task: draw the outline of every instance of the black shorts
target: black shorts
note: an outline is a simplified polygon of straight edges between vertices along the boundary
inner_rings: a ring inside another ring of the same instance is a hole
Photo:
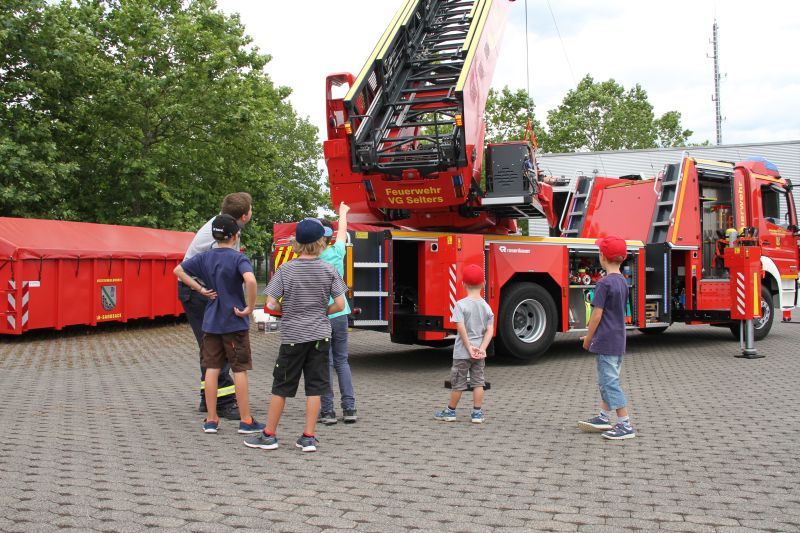
[[[227,361],[234,373],[252,370],[251,348],[248,329],[243,331],[223,334],[215,334],[205,333],[202,340],[201,352],[202,356],[202,367],[214,369],[222,369]]]
[[[330,338],[294,344],[281,344],[273,373],[273,379],[272,394],[283,397],[294,397],[297,391],[301,375],[302,374],[304,378],[306,396],[320,396],[330,392],[329,373],[329,358]]]

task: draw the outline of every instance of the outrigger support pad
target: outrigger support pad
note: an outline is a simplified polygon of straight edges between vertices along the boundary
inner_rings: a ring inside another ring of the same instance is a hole
[[[735,356],[739,358],[754,359],[766,357],[763,355],[759,355],[754,346],[754,332],[753,319],[740,321],[740,343],[742,350],[742,354]]]

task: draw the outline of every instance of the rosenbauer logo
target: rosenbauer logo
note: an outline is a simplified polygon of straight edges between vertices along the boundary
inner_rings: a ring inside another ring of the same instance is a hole
[[[528,249],[516,248],[509,248],[503,245],[502,245],[498,247],[498,249],[501,253],[524,254],[529,254],[532,252]]]

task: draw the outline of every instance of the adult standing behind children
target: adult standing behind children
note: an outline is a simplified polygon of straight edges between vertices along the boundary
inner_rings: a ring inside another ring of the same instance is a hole
[[[251,448],[272,449],[278,448],[277,428],[285,406],[286,397],[295,397],[301,375],[305,378],[306,409],[304,431],[295,444],[305,452],[315,452],[318,441],[315,434],[315,427],[320,409],[320,396],[329,391],[329,358],[331,326],[327,316],[343,310],[347,286],[333,266],[320,260],[319,256],[326,246],[324,226],[317,218],[306,218],[297,224],[292,246],[298,257],[278,268],[265,289],[268,309],[282,312],[280,332],[281,342],[273,373],[272,393],[265,429],[257,436],[246,439],[243,444]],[[328,305],[331,295],[335,303]]]
[[[350,365],[348,358],[348,316],[351,311],[348,303],[345,298],[345,308],[341,311],[328,316],[331,324],[331,346],[329,358],[331,392],[321,395],[321,410],[319,419],[323,424],[332,425],[337,423],[337,419],[334,406],[333,381],[333,371],[336,372],[340,393],[340,399],[343,415],[343,423],[355,423],[357,419],[357,411],[355,405],[355,396]],[[326,249],[320,254],[320,259],[334,266],[340,275],[344,277],[344,259],[346,255],[347,227],[347,214],[350,208],[342,201],[339,207],[339,218],[336,239],[333,245],[329,247],[332,231],[332,224],[326,220],[321,221],[326,228],[325,236],[326,242]],[[331,298],[329,305],[334,302]]]
[[[624,240],[615,236],[608,236],[596,241],[600,251],[600,262],[607,275],[597,283],[591,304],[593,308],[590,317],[586,336],[582,338],[583,348],[596,354],[597,378],[601,396],[601,406],[599,414],[585,421],[578,421],[578,427],[584,431],[603,432],[602,437],[613,440],[635,438],[635,433],[630,422],[626,398],[620,384],[620,376],[623,359],[626,349],[626,336],[625,313],[628,291],[627,283],[620,271],[621,263],[627,258],[627,248]],[[611,410],[616,410],[617,422],[613,427],[610,420]]]
[[[199,350],[202,345],[203,332],[202,327],[205,310],[209,300],[199,292],[194,290],[186,284],[178,282],[178,295],[197,342]],[[227,363],[221,370],[219,379],[218,402],[218,414],[224,418],[235,420],[240,419],[240,413],[235,401],[235,385],[231,377]],[[246,192],[237,192],[226,195],[221,204],[221,214],[231,215],[237,222],[238,228],[243,228],[252,217],[252,199],[250,194]],[[215,217],[211,217],[198,231],[185,254],[184,261],[217,246],[217,242],[212,233],[212,223]],[[206,412],[205,387],[205,368],[202,363],[202,352],[200,351],[200,397],[199,412]],[[234,248],[239,251],[240,233],[237,233]]]
[[[251,263],[238,249],[236,242],[240,229],[235,218],[226,214],[220,214],[212,220],[212,233],[219,246],[184,261],[174,269],[175,275],[186,285],[212,301],[206,306],[202,326],[203,336],[201,349],[206,380],[205,396],[208,414],[203,424],[204,433],[214,433],[218,431],[219,420],[217,414],[217,385],[221,367],[228,365],[232,368],[237,400],[241,416],[238,433],[258,433],[265,427],[250,417],[247,372],[252,368],[251,351],[249,337],[249,316],[254,310],[257,286]],[[246,288],[246,296],[242,288],[243,282]]]
[[[467,291],[467,296],[455,303],[450,321],[456,323],[458,336],[454,344],[451,374],[451,393],[449,402],[446,408],[435,413],[434,417],[439,420],[451,422],[456,420],[456,409],[464,390],[468,388],[468,382],[472,386],[473,396],[473,407],[471,415],[471,423],[484,423],[484,416],[482,408],[485,383],[485,366],[486,350],[492,338],[494,315],[491,308],[481,296],[481,291],[484,285],[484,271],[478,264],[468,264],[462,272],[462,281]]]

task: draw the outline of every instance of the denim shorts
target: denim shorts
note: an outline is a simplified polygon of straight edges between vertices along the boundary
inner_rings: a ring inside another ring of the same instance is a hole
[[[618,409],[626,406],[627,404],[624,393],[621,388],[619,378],[623,359],[623,355],[606,355],[596,354],[597,370],[597,376],[601,397],[608,405],[610,410]]]

